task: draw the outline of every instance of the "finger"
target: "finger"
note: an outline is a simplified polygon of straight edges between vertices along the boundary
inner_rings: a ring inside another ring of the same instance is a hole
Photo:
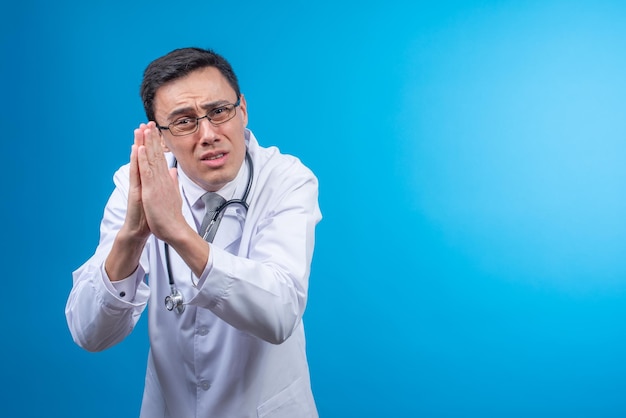
[[[141,178],[147,179],[153,176],[150,161],[153,157],[149,149],[151,145],[150,143],[149,134],[150,127],[155,125],[141,123],[139,127],[135,131],[135,139],[137,159],[137,171],[139,178],[139,183],[141,183]]]
[[[150,122],[147,126],[144,132],[144,140],[147,146],[151,147],[151,151],[155,152],[159,151],[157,146],[159,142],[158,137],[158,131],[153,122]]]
[[[130,163],[130,167],[129,180],[131,189],[140,186],[140,180],[138,162],[138,146],[134,143],[131,148]]]
[[[138,146],[144,145],[144,137],[143,132],[144,132],[146,128],[146,124],[142,123],[141,123],[139,127],[134,130],[134,143]]]
[[[138,171],[140,178],[140,183],[142,179],[146,180],[153,177],[153,173],[147,152],[147,147],[144,145],[137,147],[137,155]]]
[[[171,167],[170,169],[169,167],[169,172],[170,176],[172,179],[176,188],[176,190],[179,190],[178,176],[176,167]]]
[[[134,143],[131,148],[130,167],[130,184],[131,188],[136,187],[140,185],[139,169],[138,162],[138,148],[143,145],[143,131],[145,128],[145,124],[140,124],[140,126],[134,130]]]
[[[147,126],[143,133],[144,139],[144,143],[147,149],[147,155],[150,162],[154,162],[154,164],[160,165],[159,168],[161,170],[161,166],[165,167],[167,166],[162,166],[165,161],[163,149],[160,139],[159,133],[154,122],[150,122]]]
[[[164,153],[168,151],[167,150],[164,144],[163,138],[162,134],[158,128],[154,124],[154,128],[151,128],[152,133],[151,138],[153,142],[155,149],[159,151],[159,155],[164,155]]]

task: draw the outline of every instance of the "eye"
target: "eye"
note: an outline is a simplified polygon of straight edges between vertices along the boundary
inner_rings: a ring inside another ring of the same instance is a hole
[[[182,118],[175,120],[172,124],[173,126],[178,127],[184,127],[186,126],[195,124],[196,120],[196,118],[184,117],[186,118]]]
[[[212,117],[218,117],[222,114],[228,111],[228,110],[227,106],[220,106],[222,107],[218,107],[212,110],[211,111],[210,113]]]

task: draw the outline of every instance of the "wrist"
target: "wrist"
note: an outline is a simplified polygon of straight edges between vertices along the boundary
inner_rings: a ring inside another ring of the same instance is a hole
[[[113,243],[113,245],[105,262],[105,270],[110,280],[115,281],[121,280],[129,276],[137,267],[144,247],[148,237],[146,236],[130,233],[122,227],[118,233]]]
[[[148,239],[151,234],[149,230],[144,231],[142,230],[133,229],[129,228],[124,225],[118,232],[116,239],[121,245],[131,247],[138,247],[143,248]]]

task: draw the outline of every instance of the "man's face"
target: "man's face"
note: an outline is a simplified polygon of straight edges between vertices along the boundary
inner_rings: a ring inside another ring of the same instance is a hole
[[[174,136],[167,130],[161,130],[164,149],[171,151],[177,159],[179,165],[190,179],[207,191],[216,191],[235,178],[245,158],[245,139],[244,134],[248,119],[245,99],[242,94],[239,108],[235,108],[236,115],[226,122],[215,126],[205,118],[199,121],[198,131],[184,136]],[[155,117],[158,125],[165,126],[182,118],[193,118],[202,117],[215,108],[236,102],[237,98],[234,90],[223,75],[215,67],[207,67],[194,71],[183,78],[178,79],[164,85],[157,90],[154,101]]]

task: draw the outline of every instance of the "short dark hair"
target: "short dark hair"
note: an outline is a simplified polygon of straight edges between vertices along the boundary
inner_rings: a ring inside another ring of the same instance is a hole
[[[161,57],[156,59],[150,63],[144,71],[143,78],[140,89],[140,95],[142,99],[146,115],[149,121],[155,121],[154,104],[154,99],[156,92],[160,87],[169,82],[183,77],[196,70],[207,67],[216,67],[235,91],[238,97],[241,95],[237,78],[231,66],[227,60],[220,55],[211,50],[193,47],[184,48],[176,49]]]

